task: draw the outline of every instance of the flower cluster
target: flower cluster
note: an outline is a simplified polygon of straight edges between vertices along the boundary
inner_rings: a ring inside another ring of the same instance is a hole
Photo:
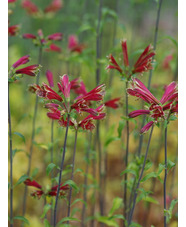
[[[27,63],[30,61],[29,55],[24,55],[26,56],[21,57],[19,60],[14,63],[10,69],[9,74],[10,75],[9,82],[12,82],[16,80],[19,76],[19,75],[23,75],[23,74],[31,76],[36,76],[40,69],[40,65],[36,64],[32,65],[19,69],[17,69],[18,67]]]
[[[80,44],[78,41],[77,37],[74,35],[70,35],[68,39],[68,48],[70,51],[71,52],[83,53],[82,52],[85,47],[85,46],[84,44]]]
[[[26,10],[29,15],[36,16],[40,14],[41,14],[41,12],[45,14],[50,13],[55,13],[61,9],[63,5],[62,4],[62,0],[52,0],[50,4],[47,6],[46,7],[43,11],[36,6],[32,1],[28,0],[23,0],[22,3],[22,7]]]
[[[166,119],[171,115],[169,114],[177,113],[178,111],[178,95],[177,84],[174,82],[170,83],[167,87],[166,85],[165,91],[160,101],[153,96],[152,94],[145,86],[141,81],[136,78],[132,80],[131,87],[132,88],[127,89],[128,94],[132,95],[133,96],[138,97],[142,99],[147,103],[150,104],[148,108],[144,110],[136,110],[129,113],[129,117],[132,118],[136,117],[140,115],[145,115],[143,114],[149,115],[152,119],[153,120],[149,122],[141,129],[141,133],[147,132],[151,127],[153,124]]]
[[[55,41],[61,41],[62,39],[63,34],[61,33],[56,33],[46,36],[45,38],[41,29],[39,29],[38,32],[38,36],[34,35],[35,34],[27,33],[23,34],[23,38],[28,39],[32,39],[35,45],[48,47],[44,50],[49,51],[61,52],[61,48],[57,46],[52,42]]]
[[[70,82],[67,75],[63,75],[60,79],[60,82],[57,83],[59,91],[59,94],[56,92],[49,86],[45,82],[41,86],[34,84],[30,86],[29,90],[35,93],[40,97],[44,98],[46,101],[50,101],[44,106],[50,111],[47,114],[48,117],[54,120],[58,120],[58,122],[61,126],[66,127],[67,123],[66,114],[71,114],[74,110],[77,115],[78,113],[78,118],[82,117],[83,111],[90,114],[82,120],[77,121],[77,117],[71,117],[70,120],[69,125],[74,127],[76,130],[80,127],[85,130],[91,130],[96,126],[93,124],[93,120],[99,120],[103,119],[106,115],[104,111],[104,106],[103,104],[96,108],[95,109],[90,106],[92,101],[98,102],[102,101],[105,93],[105,85],[103,84],[98,86],[89,92],[79,95],[78,97],[71,102],[70,97],[70,92],[72,88],[80,92],[81,86],[84,93],[85,91],[84,84],[78,82],[78,78]],[[47,72],[49,77],[50,72]]]
[[[132,75],[137,73],[141,73],[141,74],[147,71],[152,69],[152,58],[155,54],[151,45],[148,45],[140,56],[136,62],[133,67],[130,67],[129,62],[129,60],[127,48],[127,44],[126,40],[122,40],[121,42],[123,57],[124,69],[120,66],[119,65],[111,53],[108,58],[109,58],[110,64],[105,68],[108,69],[114,69],[120,72],[121,75],[127,77],[127,79],[130,79]]]
[[[35,187],[33,188],[37,188],[37,190],[31,193],[31,195],[32,197],[40,199],[43,196],[56,196],[57,194],[57,190],[59,186],[59,185],[54,186],[50,188],[47,192],[44,191],[42,186],[35,181],[33,179],[32,182],[29,178],[24,181],[24,183],[25,185]],[[65,191],[69,189],[69,185],[67,183],[66,185],[60,184],[60,192],[59,192],[61,197],[65,195]]]

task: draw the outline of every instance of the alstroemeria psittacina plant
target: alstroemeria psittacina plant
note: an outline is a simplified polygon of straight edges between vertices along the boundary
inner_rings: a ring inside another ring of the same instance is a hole
[[[95,120],[103,119],[105,116],[104,109],[104,105],[99,106],[98,108],[94,109],[89,106],[91,101],[98,101],[96,102],[102,101],[105,93],[105,85],[103,84],[98,86],[89,92],[84,95],[78,97],[71,102],[70,97],[71,83],[74,87],[74,80],[72,84],[67,75],[63,75],[60,79],[60,82],[58,82],[59,94],[53,90],[45,83],[41,86],[35,84],[30,86],[30,90],[40,97],[43,97],[46,101],[50,101],[44,106],[50,111],[46,115],[50,118],[58,121],[60,125],[66,127],[67,122],[65,118],[65,114],[70,114],[74,109],[79,115],[80,118],[83,112],[90,113],[85,120],[84,118],[84,122],[91,122]],[[70,124],[68,125],[74,126],[77,130],[77,127],[82,127],[83,129],[88,128],[93,128],[93,126],[85,127],[81,120],[78,124],[76,119],[71,117]],[[53,101],[52,104],[51,100]]]
[[[110,62],[110,64],[105,68],[108,69],[114,69],[120,72],[120,74],[128,79],[130,79],[133,74],[139,73],[141,74],[149,70],[153,69],[152,66],[152,58],[155,54],[151,45],[148,45],[136,62],[133,67],[130,67],[129,62],[129,60],[127,48],[127,42],[126,40],[122,40],[121,42],[123,57],[123,61],[124,67],[120,66],[119,65],[111,53],[108,57]]]
[[[23,34],[23,36],[22,37],[26,39],[32,39],[34,44],[37,46],[42,46],[46,47],[45,51],[50,51],[61,52],[61,48],[57,46],[53,43],[51,42],[56,41],[61,41],[63,36],[63,34],[58,32],[59,33],[56,33],[49,35],[45,37],[44,37],[43,33],[41,29],[39,29],[38,32],[38,36],[34,35],[35,34],[27,33]]]
[[[33,180],[32,182],[28,177],[28,179],[24,181],[24,184],[28,186],[31,186],[40,190],[37,190],[32,193],[31,194],[32,197],[40,199],[42,195],[43,196],[56,196],[57,192],[57,188],[60,186],[57,185],[52,187],[48,190],[46,191],[48,192],[45,192],[42,186],[35,181]],[[61,184],[60,187],[60,194],[59,194],[61,197],[65,195],[65,191],[69,189],[69,185],[67,184],[65,185]]]
[[[27,75],[32,76],[36,76],[39,71],[41,66],[37,64],[32,65],[19,69],[16,68],[18,67],[29,62],[30,60],[30,59],[29,55],[24,55],[26,56],[21,57],[19,60],[14,63],[10,69],[9,74],[10,78],[9,78],[11,83],[12,82],[16,80],[19,76],[20,75],[24,74]]]
[[[131,87],[132,88],[127,89],[128,94],[142,99],[147,103],[151,105],[145,110],[136,110],[129,113],[129,117],[132,118],[136,117],[140,115],[145,115],[143,114],[149,115],[152,119],[153,120],[149,122],[141,129],[141,133],[147,132],[151,127],[153,124],[162,121],[166,120],[170,115],[170,114],[177,113],[178,111],[178,93],[177,86],[176,82],[173,82],[166,86],[165,91],[160,101],[153,96],[152,94],[145,86],[141,81],[136,78],[132,80]]]

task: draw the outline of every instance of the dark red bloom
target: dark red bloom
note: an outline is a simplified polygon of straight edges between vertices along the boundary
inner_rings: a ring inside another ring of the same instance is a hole
[[[8,3],[12,3],[16,2],[16,0],[8,0]]]
[[[30,33],[26,33],[22,35],[23,38],[30,39],[34,39],[38,38],[34,35]]]
[[[109,107],[115,109],[119,108],[121,105],[121,97],[116,98],[111,100],[109,100],[104,103],[106,107]]]
[[[47,70],[46,75],[48,82],[50,87],[54,87],[53,76],[52,72],[49,70]]]
[[[116,61],[114,57],[113,57],[111,53],[108,57],[109,59],[110,64],[105,68],[108,69],[115,69],[119,71],[121,74],[123,71]]]
[[[60,41],[62,40],[62,33],[55,33],[50,35],[46,38],[49,40]]]
[[[62,8],[63,4],[62,6],[62,1],[60,0],[52,0],[51,4],[46,7],[44,11],[45,13],[49,13],[49,12],[53,13],[58,11]]]
[[[178,109],[178,97],[177,84],[174,82],[170,83],[166,88],[164,93],[160,101],[156,99],[140,80],[136,78],[134,78],[132,84],[132,88],[127,89],[127,91],[130,95],[141,98],[145,101],[150,104],[150,107],[146,110],[136,110],[129,113],[129,117],[132,118],[136,117],[140,115],[147,114],[155,120],[151,121],[141,129],[141,133],[147,132],[154,122],[157,122],[165,119],[166,112],[164,111],[168,110],[169,114],[173,113],[177,113]],[[168,102],[168,104],[164,104]]]
[[[76,52],[81,53],[85,47],[84,44],[79,44],[78,41],[77,37],[75,35],[71,35],[70,37],[69,35],[68,42],[68,47],[71,52]]]
[[[60,53],[61,52],[61,48],[54,44],[51,44],[48,49],[47,47],[45,50],[48,51],[59,52]]]
[[[18,74],[25,74],[31,76],[36,76],[37,72],[38,74],[39,69],[39,65],[37,64],[29,66],[28,66],[24,68],[16,70],[15,73]]]
[[[23,0],[22,3],[22,7],[29,13],[27,14],[32,14],[30,15],[35,14],[39,12],[38,8],[32,1],[28,0]]]
[[[28,186],[32,186],[37,188],[42,189],[42,186],[40,185],[35,181],[34,180],[32,181],[29,179],[28,179],[24,181],[24,184]]]
[[[173,55],[168,55],[168,57],[167,55],[163,61],[162,65],[164,69],[170,69],[170,62],[172,61],[173,57]]]
[[[8,29],[8,35],[11,36],[16,36],[19,31],[20,27],[19,25],[11,25],[13,26],[9,26]]]
[[[121,42],[123,53],[123,58],[125,67],[128,67],[129,65],[128,55],[127,48],[127,42],[128,41],[124,40]]]
[[[29,63],[30,58],[29,60],[29,55],[26,55],[22,57],[11,66],[14,68],[20,67],[19,66],[27,63],[28,61]]]

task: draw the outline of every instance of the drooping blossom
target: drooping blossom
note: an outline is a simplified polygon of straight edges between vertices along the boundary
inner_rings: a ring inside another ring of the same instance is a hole
[[[8,0],[8,3],[12,3],[16,2],[16,0]]]
[[[152,58],[155,54],[151,45],[148,45],[140,56],[136,62],[133,66],[130,66],[129,61],[127,46],[127,42],[126,40],[122,40],[121,43],[123,58],[123,62],[124,68],[119,65],[111,53],[108,57],[110,64],[105,68],[109,70],[111,69],[115,69],[115,70],[119,71],[122,76],[126,76],[128,79],[131,78],[132,75],[136,73],[142,73],[152,69]]]
[[[74,35],[70,35],[68,39],[68,48],[71,52],[75,52],[82,53],[82,52],[85,47],[85,46],[84,44],[80,44],[78,41],[77,37]]]
[[[38,7],[31,1],[29,0],[23,0],[21,6],[22,4],[22,7],[26,10],[28,14],[33,15],[38,13],[39,11]]]
[[[58,120],[58,122],[61,126],[66,127],[67,123],[67,121],[64,116],[67,116],[64,114],[71,113],[74,109],[80,117],[81,117],[84,112],[89,114],[90,115],[88,119],[86,117],[86,122],[91,122],[94,120],[98,120],[103,118],[103,106],[101,107],[95,108],[95,109],[90,106],[90,101],[98,101],[96,102],[102,101],[105,93],[105,85],[100,85],[80,97],[78,97],[73,100],[70,99],[70,96],[71,86],[77,87],[79,85],[78,84],[77,80],[72,83],[70,82],[68,76],[66,75],[62,75],[64,76],[60,77],[60,82],[57,83],[59,91],[59,94],[52,90],[48,85],[44,83],[40,86],[36,84],[31,85],[29,89],[30,91],[43,98],[47,101],[49,101],[45,106],[49,111],[47,114],[48,117],[54,120]],[[69,125],[74,127],[77,128],[78,124],[75,119],[70,119],[70,121]],[[83,127],[83,122],[79,127]]]
[[[163,61],[162,65],[164,69],[170,69],[171,67],[170,68],[170,63],[173,59],[173,55],[168,55],[168,57],[167,55]]]
[[[32,34],[30,33],[26,33],[22,35],[23,38],[28,39],[32,39],[34,44],[39,46],[43,46],[46,47],[45,51],[50,51],[61,52],[61,48],[57,46],[52,42],[57,41],[61,41],[62,39],[63,34],[61,33],[56,33],[49,35],[45,37],[42,30],[40,28],[37,33],[37,35]]]
[[[42,186],[35,181],[33,180],[32,182],[29,178],[24,181],[24,183],[25,185],[35,187],[33,188],[37,188],[37,190],[30,194],[32,195],[30,196],[40,199],[42,195],[46,197],[47,196],[56,196],[58,187],[59,187],[58,185],[54,186],[47,191],[45,192]],[[69,185],[68,184],[64,185],[61,184],[60,187],[60,196],[64,196],[65,195],[65,191],[69,189]]]
[[[121,97],[117,97],[119,98],[116,98],[109,100],[104,103],[106,107],[112,108],[115,109],[119,108],[122,104],[121,101]]]
[[[14,68],[16,68],[20,66],[21,65],[28,63],[30,59],[29,56],[30,55],[26,55],[22,57],[11,66]]]
[[[154,123],[165,120],[167,116],[167,114],[177,113],[178,111],[178,93],[176,81],[169,84],[166,88],[164,93],[160,101],[153,96],[152,94],[145,86],[141,81],[136,78],[132,80],[131,88],[127,89],[128,94],[132,95],[133,96],[138,97],[142,99],[147,103],[149,104],[149,105],[148,109],[142,110],[136,110],[129,113],[129,117],[132,118],[136,117],[140,115],[144,115],[145,114],[150,116],[153,120],[149,122],[141,129],[141,133],[147,132],[151,127]]]
[[[47,70],[46,75],[49,85],[51,88],[54,87],[53,76],[52,72],[49,70]]]
[[[44,10],[45,13],[54,13],[58,11],[62,8],[63,4],[62,6],[62,1],[60,0],[52,0],[51,4],[48,5]]]
[[[36,76],[36,75],[39,71],[39,65],[37,64],[33,65],[31,65],[21,69],[16,70],[15,73],[16,74],[25,74],[31,76]]]
[[[18,33],[20,29],[20,25],[11,25],[13,26],[9,26],[8,29],[8,35],[11,36],[16,36]]]

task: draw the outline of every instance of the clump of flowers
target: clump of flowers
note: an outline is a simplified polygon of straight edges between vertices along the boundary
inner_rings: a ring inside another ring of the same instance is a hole
[[[30,86],[29,90],[35,93],[40,97],[44,98],[48,102],[45,106],[49,111],[47,114],[48,117],[54,120],[58,120],[58,122],[61,126],[66,127],[67,125],[67,120],[66,118],[67,114],[71,114],[69,125],[74,127],[76,130],[80,127],[85,130],[92,130],[95,126],[92,120],[98,120],[103,119],[106,115],[104,111],[104,105],[102,104],[95,109],[90,106],[90,102],[94,101],[98,102],[102,102],[105,92],[105,85],[103,84],[98,86],[89,92],[83,95],[78,96],[77,98],[71,101],[70,96],[71,86],[73,87],[80,88],[82,84],[78,86],[78,81],[74,79],[71,83],[67,75],[63,75],[60,79],[60,82],[57,83],[59,91],[59,94],[52,89],[45,82],[41,86],[34,84]],[[82,121],[81,119],[84,112],[89,113]]]
[[[132,82],[131,84],[131,88],[127,89],[128,94],[142,99],[148,104],[147,109],[137,110],[130,112],[129,115],[130,118],[134,118],[140,115],[144,115],[144,114],[148,115],[153,119],[147,123],[141,130],[141,133],[144,133],[148,131],[152,126],[152,125],[157,123],[163,121],[167,120],[170,116],[172,114],[174,114],[178,112],[178,93],[177,86],[176,82],[173,82],[166,86],[165,91],[160,101],[153,96],[152,94],[139,79],[135,78]]]
[[[28,39],[34,40],[33,41],[33,43],[37,46],[39,46],[46,47],[45,51],[50,51],[61,52],[61,48],[57,46],[52,42],[57,41],[61,41],[63,36],[63,34],[61,33],[56,33],[49,35],[45,37],[43,34],[42,30],[40,29],[38,30],[38,34],[37,36],[33,34],[29,33],[27,33],[23,34],[23,38]]]
[[[114,69],[120,72],[120,73],[122,77],[127,77],[125,78],[130,79],[133,74],[139,73],[141,74],[147,71],[152,69],[152,58],[155,54],[154,50],[153,52],[153,47],[150,45],[147,46],[136,62],[133,66],[130,66],[129,61],[128,53],[127,48],[127,41],[122,39],[121,44],[123,56],[123,66],[120,66],[115,59],[111,53],[108,57],[110,64],[105,68],[108,69]]]
[[[68,50],[69,48],[70,52],[73,52],[82,53],[82,52],[85,47],[85,45],[78,42],[78,40],[76,36],[74,35],[70,35],[68,39]]]
[[[29,62],[30,60],[30,59],[29,55],[26,55],[22,57],[17,61],[13,64],[9,71],[9,82],[13,82],[20,78],[21,76],[22,78],[22,75],[36,76],[37,75],[39,71],[41,66],[37,64],[31,65],[20,69],[16,69],[20,66]]]
[[[49,190],[45,191],[41,185],[37,182],[34,180],[31,181],[29,178],[24,181],[24,183],[25,185],[30,186],[38,189],[36,190],[35,191],[31,193],[31,196],[35,198],[40,199],[42,196],[45,197],[47,196],[52,197],[57,195],[57,190],[59,186],[60,185],[56,185],[50,188]],[[69,185],[67,184],[63,185],[61,182],[59,192],[60,197],[64,197],[66,195],[65,191],[69,190]]]

